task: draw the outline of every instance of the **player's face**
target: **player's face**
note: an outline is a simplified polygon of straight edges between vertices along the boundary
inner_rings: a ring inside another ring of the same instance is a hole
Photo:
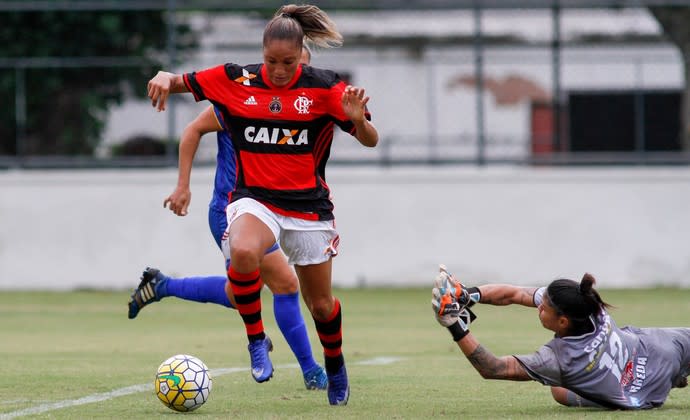
[[[293,41],[276,39],[268,41],[263,50],[264,62],[270,82],[277,87],[282,87],[287,85],[294,76],[300,63],[302,52],[301,46]]]
[[[551,304],[548,298],[545,296],[542,302],[538,308],[539,318],[544,328],[558,333],[560,327],[559,322],[561,316]]]

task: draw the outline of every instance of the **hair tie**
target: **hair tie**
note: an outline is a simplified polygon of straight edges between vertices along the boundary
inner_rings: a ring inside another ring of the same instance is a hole
[[[291,13],[285,12],[284,11],[281,15],[281,17],[287,18],[291,18],[293,17]]]

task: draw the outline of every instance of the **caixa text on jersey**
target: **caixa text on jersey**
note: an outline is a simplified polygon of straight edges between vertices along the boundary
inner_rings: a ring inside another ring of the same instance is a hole
[[[253,143],[280,144],[291,145],[304,145],[308,144],[308,129],[299,130],[297,129],[272,128],[262,127],[247,126],[244,131],[246,141]]]

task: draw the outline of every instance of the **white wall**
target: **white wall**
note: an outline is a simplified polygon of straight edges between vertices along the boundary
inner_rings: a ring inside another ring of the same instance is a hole
[[[341,236],[340,254],[334,261],[334,284],[340,286],[373,285],[430,285],[438,263],[445,263],[468,283],[505,282],[540,285],[561,276],[578,279],[586,270],[598,277],[600,287],[659,285],[690,285],[690,167],[660,168],[571,169],[514,167],[470,168],[332,168],[328,170],[328,181],[335,195],[337,223]],[[207,229],[206,210],[212,179],[211,169],[199,168],[193,174],[193,202],[189,216],[179,219],[161,205],[176,183],[176,170],[68,171],[12,171],[0,173],[0,289],[130,288],[136,285],[142,268],[151,264],[172,275],[223,274],[223,261]]]

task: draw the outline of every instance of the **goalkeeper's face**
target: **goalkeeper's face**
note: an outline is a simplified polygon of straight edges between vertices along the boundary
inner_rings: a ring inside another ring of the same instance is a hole
[[[568,319],[554,308],[546,295],[541,304],[538,308],[539,318],[544,328],[552,331],[560,337],[562,332],[567,331]]]

